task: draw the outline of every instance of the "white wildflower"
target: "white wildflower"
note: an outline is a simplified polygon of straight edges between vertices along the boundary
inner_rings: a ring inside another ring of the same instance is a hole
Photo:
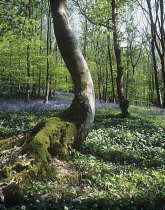
[[[4,196],[2,194],[1,198],[1,202],[4,202]]]
[[[74,201],[72,202],[79,202],[81,205],[82,201],[80,199],[76,198],[72,200]]]
[[[40,200],[37,199],[36,202],[39,203],[40,203]]]

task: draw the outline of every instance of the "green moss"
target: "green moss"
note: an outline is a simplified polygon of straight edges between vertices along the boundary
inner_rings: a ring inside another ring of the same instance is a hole
[[[10,157],[10,161],[6,163],[11,166],[8,175],[4,169],[1,173],[2,179],[6,179],[19,180],[21,183],[24,182],[28,184],[33,180],[41,180],[44,178],[55,178],[57,174],[56,168],[52,168],[49,164],[52,156],[56,156],[66,158],[68,154],[68,148],[73,142],[76,135],[77,130],[76,125],[72,122],[68,122],[58,117],[53,117],[47,119],[44,123],[40,123],[33,129],[31,133],[19,139],[15,139],[11,138],[5,141],[2,151],[8,149],[6,154]],[[19,154],[26,157],[24,161],[17,158]],[[15,173],[11,175],[12,171]],[[17,147],[18,144],[21,147]]]
[[[2,168],[4,169],[0,169],[0,180],[6,179],[8,176],[8,172],[7,167]]]
[[[7,147],[6,143],[11,142],[9,141],[13,140],[13,137],[11,137],[9,138],[0,140],[0,147],[1,147],[5,144]]]
[[[76,134],[76,128],[75,124],[71,122],[67,122],[57,117],[53,117],[47,119],[43,127],[43,123],[42,126],[39,132],[34,136],[30,137],[32,139],[31,140],[28,145],[27,143],[25,146],[24,150],[28,150],[31,153],[35,154],[42,162],[47,162],[47,158],[50,152],[51,156],[59,156],[63,157],[67,156],[68,146],[68,145],[72,144],[73,141]]]
[[[57,174],[57,172],[56,168],[50,167],[49,165],[45,164],[42,163],[42,164],[39,163],[37,164],[29,170],[27,171],[26,172],[25,176],[35,181],[42,181],[44,179],[49,179],[56,178]]]
[[[4,188],[3,189],[4,200],[5,202],[6,207],[13,206],[19,204],[23,198],[23,193],[19,185],[20,184],[12,183],[11,184]]]
[[[17,172],[18,173],[22,172],[23,170],[31,168],[30,167],[30,162],[28,166],[28,164],[21,163],[23,162],[19,162],[17,163],[16,163],[14,167],[11,169]]]
[[[8,138],[3,140],[0,140],[0,151],[2,151],[10,149],[16,147],[21,147],[26,141],[26,136],[25,136],[21,138],[17,138],[13,136],[13,137]]]
[[[30,161],[28,166],[24,166],[20,163],[15,164],[13,169],[20,174],[16,174],[15,179],[19,179],[23,177],[27,179],[40,180],[43,178],[56,177],[57,173],[57,170],[49,166],[50,157],[54,156],[58,156],[63,158],[68,156],[68,146],[72,144],[74,140],[76,133],[76,128],[75,124],[71,122],[67,122],[57,117],[53,117],[46,119],[45,123],[41,123],[35,127],[28,137],[26,142],[23,146],[21,152],[23,154],[28,154]]]
[[[58,115],[61,118],[66,121],[77,123],[76,124],[78,128],[81,124],[83,124],[86,119],[87,115],[88,115],[89,109],[88,104],[89,106],[89,100],[86,96],[82,95],[76,95],[70,107]],[[86,85],[85,83],[84,85]]]
[[[83,91],[87,89],[87,82],[86,81],[82,81],[81,84],[81,91]]]
[[[75,183],[79,181],[78,179],[80,178],[76,175],[74,174],[67,174],[66,176],[67,182],[71,183]]]

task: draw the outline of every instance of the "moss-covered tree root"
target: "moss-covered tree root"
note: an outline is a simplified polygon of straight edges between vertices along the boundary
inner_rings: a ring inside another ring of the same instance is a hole
[[[6,187],[3,188],[3,192],[6,205],[8,197],[13,197],[13,192],[15,192],[18,197],[22,197],[23,191],[26,191],[26,187],[34,181],[38,181],[38,180],[55,178],[58,172],[57,169],[51,166],[51,157],[55,156],[63,158],[66,158],[68,154],[68,147],[73,144],[75,138],[77,133],[77,127],[74,122],[69,122],[58,117],[47,118],[44,123],[39,123],[32,131],[22,137],[18,138],[9,138],[7,142],[6,139],[1,146],[1,162],[0,179],[3,183],[5,181],[8,183]],[[13,181],[18,186],[13,188],[17,189],[15,191],[11,191],[11,187],[13,187]]]

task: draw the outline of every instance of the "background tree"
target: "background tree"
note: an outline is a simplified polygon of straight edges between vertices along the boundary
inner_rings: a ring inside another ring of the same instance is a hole
[[[165,58],[164,60],[165,52],[165,39],[164,20],[164,2],[163,0],[151,1],[147,0],[146,3],[142,2],[143,1],[138,1],[138,3],[142,9],[145,14],[147,22],[148,22],[150,26],[151,34],[152,39],[149,39],[151,46],[152,53],[153,59],[154,72],[155,76],[155,80],[157,95],[158,106],[162,106],[160,91],[158,77],[157,69],[158,65],[157,64],[157,60],[155,56],[155,49],[159,58],[160,66],[161,64],[162,81],[163,87],[162,85],[162,90],[164,101],[165,99]],[[163,100],[163,105],[163,107],[165,103]]]
[[[121,56],[121,52],[118,38],[117,21],[117,12],[118,14],[116,2],[115,0],[112,0],[111,4],[112,6],[112,18],[113,30],[114,48],[115,54],[117,66],[117,88],[118,96],[120,107],[122,111],[122,116],[125,117],[129,117],[130,114],[128,110],[129,106],[129,100],[126,99],[124,95],[123,84],[123,67],[124,69],[122,62]]]
[[[47,50],[48,46],[47,37],[47,30],[48,8],[46,0],[39,1],[35,0],[30,0],[31,18],[29,18],[27,12],[29,9],[29,1],[23,2],[20,0],[14,1],[15,7],[12,0],[4,4],[1,3],[1,37],[2,41],[0,44],[1,50],[0,55],[1,69],[0,67],[1,79],[1,84],[0,88],[2,96],[25,98],[26,94],[26,84],[29,83],[29,96],[32,100],[38,96],[43,99],[46,93],[47,60],[49,57],[49,97],[57,90],[64,91],[74,91],[72,79],[60,54],[53,33],[52,19],[50,27],[51,52],[47,57]],[[126,99],[127,97],[132,105],[152,105],[161,106],[164,95],[164,87],[161,60],[155,42],[151,43],[152,39],[150,19],[148,13],[148,7],[147,2],[142,1],[142,6],[135,4],[135,1],[117,1],[118,13],[117,22],[118,38],[121,54],[121,60],[123,68],[123,92]],[[79,7],[74,7],[73,1],[69,1],[72,7],[72,14],[70,17],[74,32],[79,40],[80,46],[90,69],[94,83],[96,97],[101,102],[114,102],[119,103],[117,97],[117,84],[116,80],[117,74],[117,64],[115,55],[112,25],[112,10],[111,1],[106,0],[102,1],[101,0],[93,1],[89,0],[79,1],[77,0]],[[162,55],[160,36],[160,32],[158,23],[161,22],[160,13],[160,1],[155,2],[151,1],[152,13],[156,14],[157,7],[157,18],[154,20],[157,28],[156,36],[157,44]],[[30,57],[30,78],[27,74],[27,57]],[[29,56],[27,54],[27,45],[31,46],[28,51]],[[154,46],[155,60],[153,56],[153,48]],[[83,14],[83,17],[79,16],[78,12]],[[142,7],[146,10],[143,14]]]
[[[50,9],[48,10],[47,23],[47,53],[46,68],[46,85],[45,98],[44,103],[48,104],[49,93],[50,79],[50,66],[49,55],[51,54],[51,50],[52,46],[50,45],[52,45],[51,40],[51,22]]]
[[[123,87],[123,73],[122,56],[119,44],[118,32],[117,27],[117,14],[116,10],[117,8],[116,3],[117,2],[112,0],[110,5],[110,2],[104,1],[104,3],[101,11],[105,12],[100,14],[97,10],[98,7],[99,9],[102,4],[102,2],[98,1],[95,2],[91,5],[94,5],[94,10],[93,8],[91,9],[95,11],[93,12],[87,12],[84,8],[83,4],[78,1],[75,1],[78,6],[79,7],[82,14],[93,24],[98,25],[105,28],[113,33],[114,46],[114,50],[116,59],[117,69],[117,89],[118,99],[122,113],[123,118],[124,117],[128,117],[130,115],[128,110],[129,104],[129,100],[125,99]],[[107,15],[106,11],[111,11],[112,9],[111,18]],[[101,75],[103,74],[99,73],[99,81],[102,81]],[[106,80],[102,83],[107,84]],[[107,79],[107,73],[105,78]],[[107,92],[106,88],[104,92]],[[100,91],[100,87],[99,85],[99,89]],[[110,56],[107,57],[110,58]]]

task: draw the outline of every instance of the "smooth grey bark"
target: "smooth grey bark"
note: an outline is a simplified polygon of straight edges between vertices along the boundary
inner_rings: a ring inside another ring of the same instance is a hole
[[[67,0],[50,0],[50,4],[52,13],[54,26],[54,30],[58,46],[64,61],[71,75],[74,85],[74,93],[75,95],[72,103],[70,107],[64,115],[70,115],[71,120],[75,121],[78,126],[77,137],[74,143],[74,148],[80,149],[81,145],[91,128],[92,124],[94,120],[95,110],[95,100],[93,83],[89,69],[81,51],[79,47],[76,39],[70,25],[68,18],[68,9]]]

